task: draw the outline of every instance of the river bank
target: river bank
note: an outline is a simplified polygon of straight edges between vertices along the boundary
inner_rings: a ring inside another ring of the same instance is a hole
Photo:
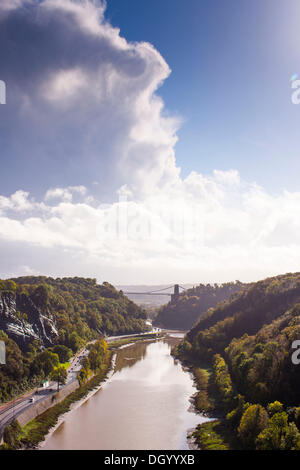
[[[198,394],[194,376],[189,369],[171,355],[171,351],[181,339],[182,333],[174,337],[166,335],[162,338],[133,337],[110,342],[106,366],[88,382],[69,395],[64,400],[30,422],[21,429],[16,429],[17,438],[14,448],[53,449],[114,449],[118,450],[133,449],[166,449],[182,450],[191,448],[191,440],[186,438],[190,433],[191,428],[195,428],[197,424],[211,420],[195,407],[195,398]]]
[[[109,343],[109,348],[111,352],[111,362],[107,372],[106,376],[102,378],[98,385],[94,387],[84,395],[82,399],[77,400],[73,402],[68,410],[61,415],[59,417],[55,425],[50,428],[46,435],[43,436],[43,440],[39,442],[36,448],[38,450],[42,450],[44,446],[46,440],[53,434],[64,421],[67,414],[75,410],[89,400],[92,396],[100,391],[104,383],[110,379],[114,372],[116,361],[117,351],[121,350],[133,344],[151,341],[158,336],[151,333],[142,337],[138,336],[134,337],[117,340],[115,340]]]
[[[141,336],[137,335],[119,340],[114,340],[109,343],[109,349],[106,356],[105,361],[100,370],[90,378],[87,382],[80,386],[75,387],[65,398],[55,404],[51,404],[47,409],[21,427],[17,421],[11,424],[8,428],[8,441],[1,446],[2,449],[34,449],[39,448],[39,444],[61,424],[64,420],[65,415],[70,411],[81,405],[85,401],[100,389],[102,385],[113,373],[116,353],[117,349],[136,342],[148,340],[153,340],[157,335],[151,334]]]
[[[102,387],[100,393],[96,393],[82,405],[66,415],[64,421],[46,440],[42,445],[42,449],[47,450],[57,449],[84,450],[96,449],[105,450],[188,450],[187,431],[206,418],[195,413],[191,403],[191,396],[197,391],[190,373],[181,363],[173,358],[170,353],[172,347],[179,342],[181,338],[165,337],[157,341],[141,341],[118,350],[117,354],[114,374]]]
[[[197,391],[191,399],[194,406],[198,413],[205,416],[209,419],[207,422],[201,423],[189,430],[188,441],[190,450],[231,450],[236,448],[236,443],[233,435],[226,421],[226,415],[221,405],[221,400],[215,382],[215,377],[212,365],[204,362],[194,361],[189,357],[179,352],[176,347],[171,353],[188,368],[193,377]]]

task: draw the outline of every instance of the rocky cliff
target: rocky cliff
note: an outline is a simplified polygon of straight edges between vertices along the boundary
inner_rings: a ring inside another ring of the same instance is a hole
[[[12,292],[0,292],[0,330],[4,331],[17,343],[21,350],[26,350],[30,342],[35,339],[40,341],[43,346],[47,347],[52,345],[58,334],[53,316],[48,308],[42,309],[34,304],[32,299],[25,294],[19,294]]]

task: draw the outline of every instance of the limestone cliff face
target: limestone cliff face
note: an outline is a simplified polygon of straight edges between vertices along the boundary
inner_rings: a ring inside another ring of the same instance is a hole
[[[11,338],[15,341],[22,350],[26,350],[30,342],[35,339],[39,340],[45,347],[51,346],[58,334],[52,314],[48,308],[42,309],[38,306],[25,294],[16,294],[12,292],[0,292],[0,330],[2,330]]]

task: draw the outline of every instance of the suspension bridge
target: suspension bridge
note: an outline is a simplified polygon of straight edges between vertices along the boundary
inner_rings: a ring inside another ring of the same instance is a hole
[[[124,292],[124,294],[129,295],[157,295],[162,296],[160,295],[170,296],[171,298],[171,302],[173,302],[177,300],[180,294],[180,290],[185,291],[186,289],[178,284],[176,284],[165,288],[144,292]],[[164,292],[171,289],[173,289],[173,292]]]

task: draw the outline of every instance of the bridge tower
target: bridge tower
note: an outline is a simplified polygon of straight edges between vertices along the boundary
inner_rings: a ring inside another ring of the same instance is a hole
[[[171,303],[173,303],[177,301],[179,297],[179,286],[180,285],[176,284],[174,286],[174,294],[171,295]]]

